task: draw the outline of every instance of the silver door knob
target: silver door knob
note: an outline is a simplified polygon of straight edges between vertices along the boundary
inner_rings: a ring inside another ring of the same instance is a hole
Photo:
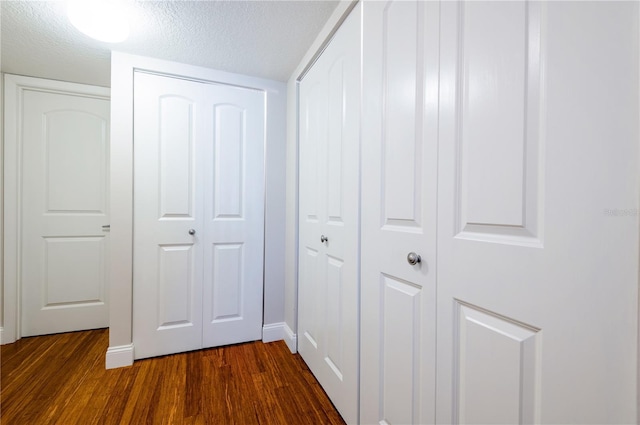
[[[323,235],[322,234],[320,239],[322,244],[323,243],[328,241],[328,237],[326,237]]]
[[[413,265],[417,264],[421,262],[421,256],[417,254],[414,252],[410,252],[407,256],[407,260],[409,264]]]
[[[195,235],[196,232],[195,229],[189,229],[188,231],[189,235]]]

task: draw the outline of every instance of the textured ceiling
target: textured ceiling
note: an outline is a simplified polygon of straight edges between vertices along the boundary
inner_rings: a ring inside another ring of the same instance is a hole
[[[1,42],[1,66],[3,72],[106,86],[110,86],[110,51],[114,50],[265,78],[286,81],[337,5],[338,1],[129,1],[132,26],[131,36],[124,43],[112,44],[95,41],[80,33],[67,20],[65,3],[61,1],[13,1],[1,0],[0,4]]]

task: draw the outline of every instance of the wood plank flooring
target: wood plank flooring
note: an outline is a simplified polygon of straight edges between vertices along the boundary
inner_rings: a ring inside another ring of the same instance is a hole
[[[105,355],[108,344],[108,329],[26,338],[0,348],[0,421],[2,425],[61,424],[185,424],[193,425],[224,424],[345,424],[299,355],[292,355],[283,341],[266,344],[254,342],[136,361],[132,367],[109,370],[104,368]]]

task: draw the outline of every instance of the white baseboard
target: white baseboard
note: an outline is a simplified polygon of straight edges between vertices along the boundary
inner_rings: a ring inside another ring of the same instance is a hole
[[[129,366],[133,365],[134,357],[134,348],[133,344],[128,344],[128,345],[109,347],[106,353],[106,369],[112,369],[116,368]]]
[[[262,341],[265,343],[282,340],[284,340],[287,345],[289,349],[292,353],[297,353],[297,337],[295,333],[290,329],[286,322],[280,322],[278,323],[268,324],[263,326],[263,336]]]
[[[296,353],[297,351],[297,336],[289,327],[287,323],[284,323],[284,339],[291,353]]]
[[[16,342],[16,341],[21,338],[16,338],[14,332],[11,332],[7,329],[6,331],[4,327],[0,327],[0,345],[10,344]]]
[[[284,330],[285,322],[278,322],[280,323],[266,324],[263,326],[262,337],[262,341],[265,343],[277,341],[284,339]]]

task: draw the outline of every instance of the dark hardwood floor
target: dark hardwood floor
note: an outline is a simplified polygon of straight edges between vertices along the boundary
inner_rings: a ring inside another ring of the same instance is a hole
[[[132,367],[104,370],[105,354],[108,344],[108,330],[97,330],[26,338],[1,347],[0,418],[2,425],[63,424],[345,424],[299,355],[292,355],[282,341],[266,344],[254,342],[136,361]]]

